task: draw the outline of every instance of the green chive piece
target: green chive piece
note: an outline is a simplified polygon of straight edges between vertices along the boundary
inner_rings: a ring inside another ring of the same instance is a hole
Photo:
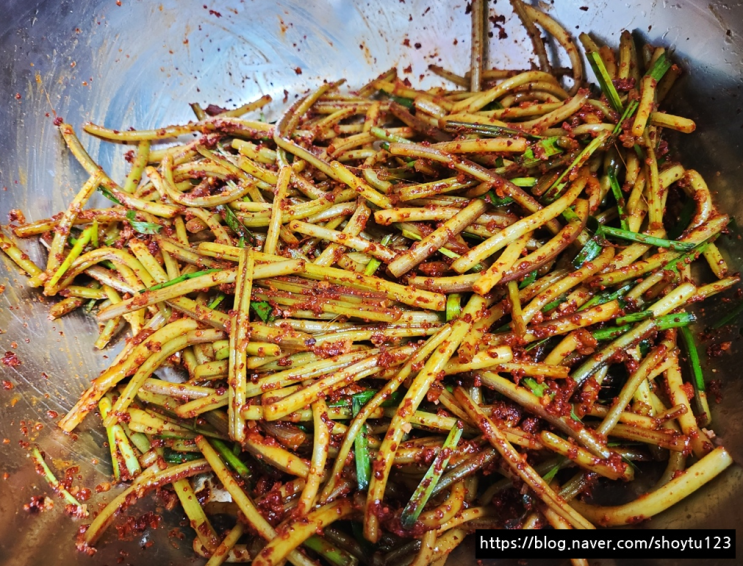
[[[41,475],[43,475],[53,490],[61,494],[67,503],[82,508],[81,503],[75,498],[62,486],[46,463],[38,447],[34,447],[31,452],[37,472]]]
[[[662,53],[655,62],[652,68],[647,72],[645,76],[650,76],[656,80],[656,82],[661,80],[668,70],[671,68],[672,64],[665,53]]]
[[[413,99],[398,96],[391,94],[386,93],[389,98],[394,102],[403,106],[409,109],[413,107]]]
[[[528,377],[524,377],[519,383],[523,385],[529,389],[532,393],[538,397],[542,397],[548,389],[548,385],[545,383],[541,383],[537,382],[534,378]]]
[[[251,301],[250,305],[253,310],[259,317],[263,322],[272,322],[275,318],[272,313],[273,313],[273,308],[268,301]]]
[[[645,320],[654,316],[653,310],[644,310],[639,312],[630,314],[619,318],[615,319],[615,324],[619,326],[630,323],[639,322]]]
[[[55,286],[60,280],[71,266],[75,259],[79,257],[85,247],[90,241],[94,227],[90,227],[85,229],[65,259],[49,281],[48,285]]]
[[[169,281],[157,284],[149,288],[140,290],[139,293],[141,294],[150,291],[158,290],[163,288],[168,287],[187,280],[211,273],[217,272],[222,270],[214,268],[216,269],[210,269],[194,272],[195,273],[184,274],[176,278]]]
[[[460,129],[465,129],[473,133],[492,137],[513,136],[524,137],[528,139],[544,139],[544,137],[539,135],[529,134],[525,132],[511,128],[494,125],[478,124],[456,121],[448,121],[445,130],[450,131]]]
[[[219,205],[215,208],[220,214],[228,226],[238,237],[247,241],[253,241],[253,234],[239,219],[231,208],[225,205]]]
[[[627,220],[626,204],[621,187],[616,176],[616,169],[612,166],[607,173],[610,182],[610,186],[614,197],[617,203],[617,208],[620,220],[620,225],[622,230],[629,231]]]
[[[703,416],[704,422],[709,423],[710,415],[707,399],[703,373],[698,352],[693,335],[690,329],[684,327],[680,330],[688,355],[698,409]]]
[[[514,178],[509,180],[515,185],[522,188],[529,188],[535,186],[538,180],[536,177],[522,177],[518,178]]]
[[[621,113],[624,109],[619,95],[606,68],[605,63],[598,52],[590,52],[586,55],[600,86],[602,91],[612,106],[616,111]]]
[[[544,481],[548,484],[553,480],[557,473],[565,463],[567,463],[569,460],[563,456],[559,456],[559,463],[552,467],[543,477]]]
[[[382,262],[375,258],[371,258],[369,262],[365,267],[364,274],[369,276],[373,275],[378,269]],[[392,235],[388,234],[381,239],[381,244],[387,246],[391,240]]]
[[[121,205],[122,205],[122,202],[114,196],[112,192],[106,188],[102,186],[100,186],[96,188],[102,195],[108,199],[116,204]]]
[[[600,305],[623,297],[629,290],[633,288],[634,284],[631,282],[626,284],[618,290],[605,292],[595,296],[581,306],[578,311],[584,310],[594,306]]]
[[[456,293],[448,295],[446,303],[445,311],[446,315],[446,321],[448,322],[458,317],[461,313],[461,295]]]
[[[380,139],[388,142],[401,143],[410,143],[410,140],[390,133],[386,130],[382,128],[378,127],[372,127],[369,132],[376,137]]]
[[[601,234],[605,236],[611,236],[622,239],[651,245],[669,249],[676,251],[688,252],[697,247],[697,244],[688,242],[680,242],[629,231],[624,229],[620,229],[603,225],[600,228]]]
[[[513,197],[498,197],[492,189],[480,197],[487,202],[496,207],[504,206],[513,202]]]
[[[439,452],[416,489],[413,495],[403,511],[401,517],[401,523],[404,529],[409,529],[413,527],[444,472],[448,464],[451,454],[458,444],[462,434],[463,429],[463,425],[459,420],[450,431]]]
[[[182,452],[176,451],[166,447],[163,451],[163,458],[167,463],[175,465],[190,461],[196,460],[202,458],[201,454],[197,452]]]
[[[231,467],[242,479],[247,480],[251,477],[251,473],[249,469],[234,453],[231,447],[224,441],[214,438],[210,438],[209,441],[215,449],[222,457],[230,468]]]
[[[126,213],[126,217],[134,231],[143,234],[155,234],[159,233],[162,228],[162,226],[158,224],[149,222],[144,222],[136,221],[136,214],[134,210],[130,210]]]
[[[655,320],[657,330],[665,330],[673,328],[684,328],[697,319],[692,313],[678,313],[661,316]],[[622,326],[610,327],[596,330],[592,332],[592,336],[598,341],[606,340],[615,338],[628,331],[632,328],[632,324],[626,324]]]
[[[547,313],[552,310],[554,309],[564,302],[565,302],[566,298],[567,297],[561,296],[563,297],[559,297],[546,305],[542,308],[542,313]]]
[[[556,180],[546,192],[543,199],[547,203],[554,201],[559,195],[562,189],[557,190],[556,188],[571,171],[580,167],[588,161],[595,151],[599,149],[610,136],[610,132],[602,131],[586,146]]]
[[[92,228],[91,233],[91,243],[94,248],[99,248],[99,227],[97,219],[94,219],[91,228]]]
[[[702,243],[693,248],[690,252],[676,258],[665,265],[663,269],[678,272],[678,265],[683,262],[689,259],[694,259],[705,251],[711,242],[711,240]]]
[[[622,115],[619,121],[612,132],[612,136],[616,136],[622,131],[622,127],[625,121],[631,117],[637,109],[639,105],[639,102],[632,100],[629,104]]]
[[[331,544],[331,543],[317,535],[313,535],[303,542],[303,545],[324,557],[327,561],[336,566],[349,566],[358,562],[355,558],[345,551]]]
[[[603,248],[595,236],[588,240],[588,241],[581,251],[577,254],[572,263],[575,269],[579,269],[586,263],[592,261],[599,256]]]
[[[539,140],[536,144],[542,149],[542,153],[547,157],[551,157],[562,153],[563,149],[557,144],[560,138],[558,135],[553,137],[546,138]],[[523,157],[520,162],[521,166],[527,168],[536,166],[544,161],[535,155],[532,147],[529,147],[523,155]]]
[[[371,479],[371,461],[369,456],[367,432],[367,426],[364,424],[354,440],[354,451],[358,489],[361,491],[367,490]],[[357,394],[352,397],[352,414],[355,418],[368,400],[365,403]]]
[[[225,293],[220,293],[210,304],[209,302],[208,308],[212,310],[216,309],[226,297]]]
[[[519,287],[519,289],[523,289],[534,283],[537,277],[537,270],[535,270],[531,272],[520,282]]]
[[[379,405],[382,407],[398,407],[404,396],[403,392],[399,389],[394,392],[384,401]]]
[[[532,343],[528,345],[524,348],[524,351],[530,351],[546,343],[546,342],[550,340],[549,336],[548,338],[543,339]]]

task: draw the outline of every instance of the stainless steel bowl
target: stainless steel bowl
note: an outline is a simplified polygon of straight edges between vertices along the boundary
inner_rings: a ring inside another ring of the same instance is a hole
[[[326,79],[343,77],[356,86],[392,66],[411,67],[410,81],[426,85],[441,84],[425,72],[430,62],[463,72],[469,61],[469,22],[465,2],[309,0],[254,1],[172,0],[153,2],[142,0],[5,0],[0,8],[1,97],[0,126],[0,222],[5,223],[11,209],[21,208],[29,220],[44,218],[62,209],[86,176],[66,151],[53,123],[55,115],[78,127],[86,119],[112,127],[152,127],[191,119],[188,102],[230,104],[272,94],[274,115],[282,109],[285,89],[289,100]],[[14,369],[0,365],[0,373],[14,388],[0,391],[0,437],[4,440],[0,484],[0,563],[19,566],[37,564],[88,564],[201,563],[191,557],[190,533],[181,541],[170,530],[189,531],[179,513],[164,513],[163,526],[125,543],[109,533],[92,559],[79,555],[72,544],[78,524],[64,515],[59,499],[53,511],[35,514],[22,510],[34,495],[50,493],[43,480],[35,474],[23,442],[37,442],[53,459],[55,469],[78,464],[81,484],[91,487],[107,480],[109,463],[102,433],[89,419],[73,439],[58,432],[54,415],[66,412],[86,385],[107,363],[106,354],[93,352],[95,327],[91,319],[75,315],[51,323],[46,317],[50,301],[30,289],[4,255],[0,258],[0,354],[13,350],[23,363]],[[675,90],[673,109],[698,121],[697,133],[676,140],[685,163],[703,173],[727,214],[743,212],[739,191],[743,134],[743,3],[739,0],[626,0],[622,2],[559,0],[542,6],[572,31],[588,31],[616,45],[621,29],[632,29],[655,44],[671,46],[687,74]],[[737,465],[699,492],[644,526],[734,528],[743,521],[743,474]],[[733,332],[731,354],[705,362],[709,376],[722,380],[722,402],[714,407],[714,430],[736,456],[743,446],[743,399],[737,365],[743,362],[738,331]],[[507,38],[490,40],[489,64],[519,69],[530,56],[529,44],[506,2],[490,2],[491,13],[504,15]],[[115,179],[124,176],[122,147],[84,138],[89,151]],[[742,245],[729,239],[726,251],[735,269],[740,269]],[[451,563],[474,563],[473,549],[465,547]],[[36,242],[21,244],[40,263],[43,253]],[[91,509],[113,496],[113,491],[92,497]],[[722,313],[728,306],[719,302],[705,314]],[[158,504],[143,502],[130,512],[139,513]],[[633,564],[668,564],[672,561],[637,561]]]

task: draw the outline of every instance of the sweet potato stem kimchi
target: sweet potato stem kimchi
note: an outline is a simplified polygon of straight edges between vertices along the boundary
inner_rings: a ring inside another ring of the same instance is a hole
[[[69,434],[86,418],[105,426],[114,479],[124,484],[97,513],[91,513],[58,481],[39,450],[32,452],[37,468],[84,520],[77,546],[91,554],[116,519],[154,489],[175,494],[194,531],[193,550],[212,566],[230,561],[267,565],[440,565],[475,528],[590,529],[631,524],[653,517],[692,493],[733,463],[728,451],[713,440],[709,403],[693,334],[691,306],[737,285],[716,243],[731,219],[715,207],[702,175],[678,162],[664,137],[669,130],[691,134],[696,123],[661,110],[680,71],[663,47],[641,45],[625,30],[617,50],[581,33],[578,42],[553,18],[518,0],[511,1],[533,41],[538,68],[510,70],[484,68],[483,1],[473,1],[472,64],[464,75],[431,65],[447,86],[418,90],[391,69],[357,90],[332,81],[297,99],[274,124],[259,118],[269,95],[231,110],[193,105],[194,121],[152,130],[110,129],[88,122],[81,129],[104,141],[128,145],[129,175],[116,182],[90,157],[70,124],[58,124],[60,136],[89,177],[67,208],[54,217],[12,227],[15,238],[38,238],[48,250],[46,265],[37,267],[6,233],[1,248],[45,295],[62,297],[51,307],[51,319],[80,311],[96,318],[100,331],[94,347],[105,350],[124,332],[123,347],[58,424]],[[660,470],[640,498],[616,506],[599,505],[592,497],[602,486],[632,482],[642,469]],[[568,53],[569,69],[550,64],[542,33]],[[111,200],[107,208],[85,207],[97,192]],[[583,55],[599,81],[586,83]]]

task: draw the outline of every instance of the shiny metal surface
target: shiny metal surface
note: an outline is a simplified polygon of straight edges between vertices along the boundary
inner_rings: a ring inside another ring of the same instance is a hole
[[[20,207],[31,221],[59,212],[86,177],[65,149],[52,123],[56,114],[77,127],[87,119],[113,127],[150,127],[191,119],[188,102],[236,104],[269,92],[276,101],[270,106],[274,115],[283,108],[284,88],[293,96],[328,79],[347,78],[350,85],[358,85],[395,64],[400,70],[412,64],[411,81],[416,84],[430,62],[463,72],[469,61],[469,18],[465,13],[465,2],[306,0],[257,1],[167,0],[156,2],[137,0],[4,0],[0,12],[0,223],[5,224],[10,210]],[[43,480],[35,474],[22,442],[39,442],[58,471],[74,463],[80,467],[78,484],[91,488],[107,479],[109,464],[103,436],[92,418],[79,429],[75,443],[55,429],[55,415],[67,411],[87,383],[106,365],[108,352],[93,351],[95,324],[79,314],[53,322],[46,320],[50,302],[28,287],[5,256],[0,258],[0,355],[13,350],[23,363],[14,369],[0,365],[0,375],[14,387],[0,390],[0,437],[4,440],[0,474],[0,564],[91,564],[199,564],[190,551],[190,532],[183,541],[170,535],[173,527],[188,532],[179,513],[165,513],[161,527],[127,542],[118,542],[110,531],[93,558],[79,556],[72,542],[79,523],[65,516],[59,499],[54,510],[35,515],[22,509],[32,496],[50,493]],[[740,0],[626,0],[560,0],[542,6],[572,31],[589,31],[616,45],[622,27],[634,30],[654,43],[675,47],[676,57],[688,72],[675,92],[675,110],[698,120],[698,132],[677,142],[685,164],[702,171],[725,211],[743,219],[743,202],[739,196],[743,131],[743,5]],[[743,522],[743,475],[737,466],[692,497],[648,524],[654,527],[735,527]],[[736,456],[743,455],[743,391],[739,372],[743,359],[738,331],[734,332],[732,352],[708,362],[708,376],[722,380],[723,401],[714,407],[714,429]],[[506,2],[490,2],[491,13],[504,15],[507,40],[490,39],[489,62],[494,66],[517,69],[530,54],[528,43]],[[84,144],[116,180],[124,177],[122,147],[85,137]],[[743,244],[728,239],[726,249],[736,269],[740,269]],[[26,240],[21,246],[41,264],[42,253],[37,243]],[[474,563],[472,549],[463,549],[450,563]],[[95,496],[88,502],[91,509],[111,498],[114,491]],[[156,504],[142,502],[132,512],[139,514]],[[729,307],[720,303],[706,311],[717,314]],[[441,84],[439,78],[426,76],[423,85]],[[633,560],[633,564],[668,564],[672,562]],[[405,37],[422,48],[403,46]]]

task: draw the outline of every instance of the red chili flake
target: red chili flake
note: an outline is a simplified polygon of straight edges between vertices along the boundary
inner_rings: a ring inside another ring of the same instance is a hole
[[[11,209],[8,214],[9,222],[14,223],[25,224],[26,220],[24,215],[22,211],[18,209]]]
[[[16,367],[21,365],[21,361],[14,352],[6,352],[4,356],[0,360],[5,366],[10,367]]]

